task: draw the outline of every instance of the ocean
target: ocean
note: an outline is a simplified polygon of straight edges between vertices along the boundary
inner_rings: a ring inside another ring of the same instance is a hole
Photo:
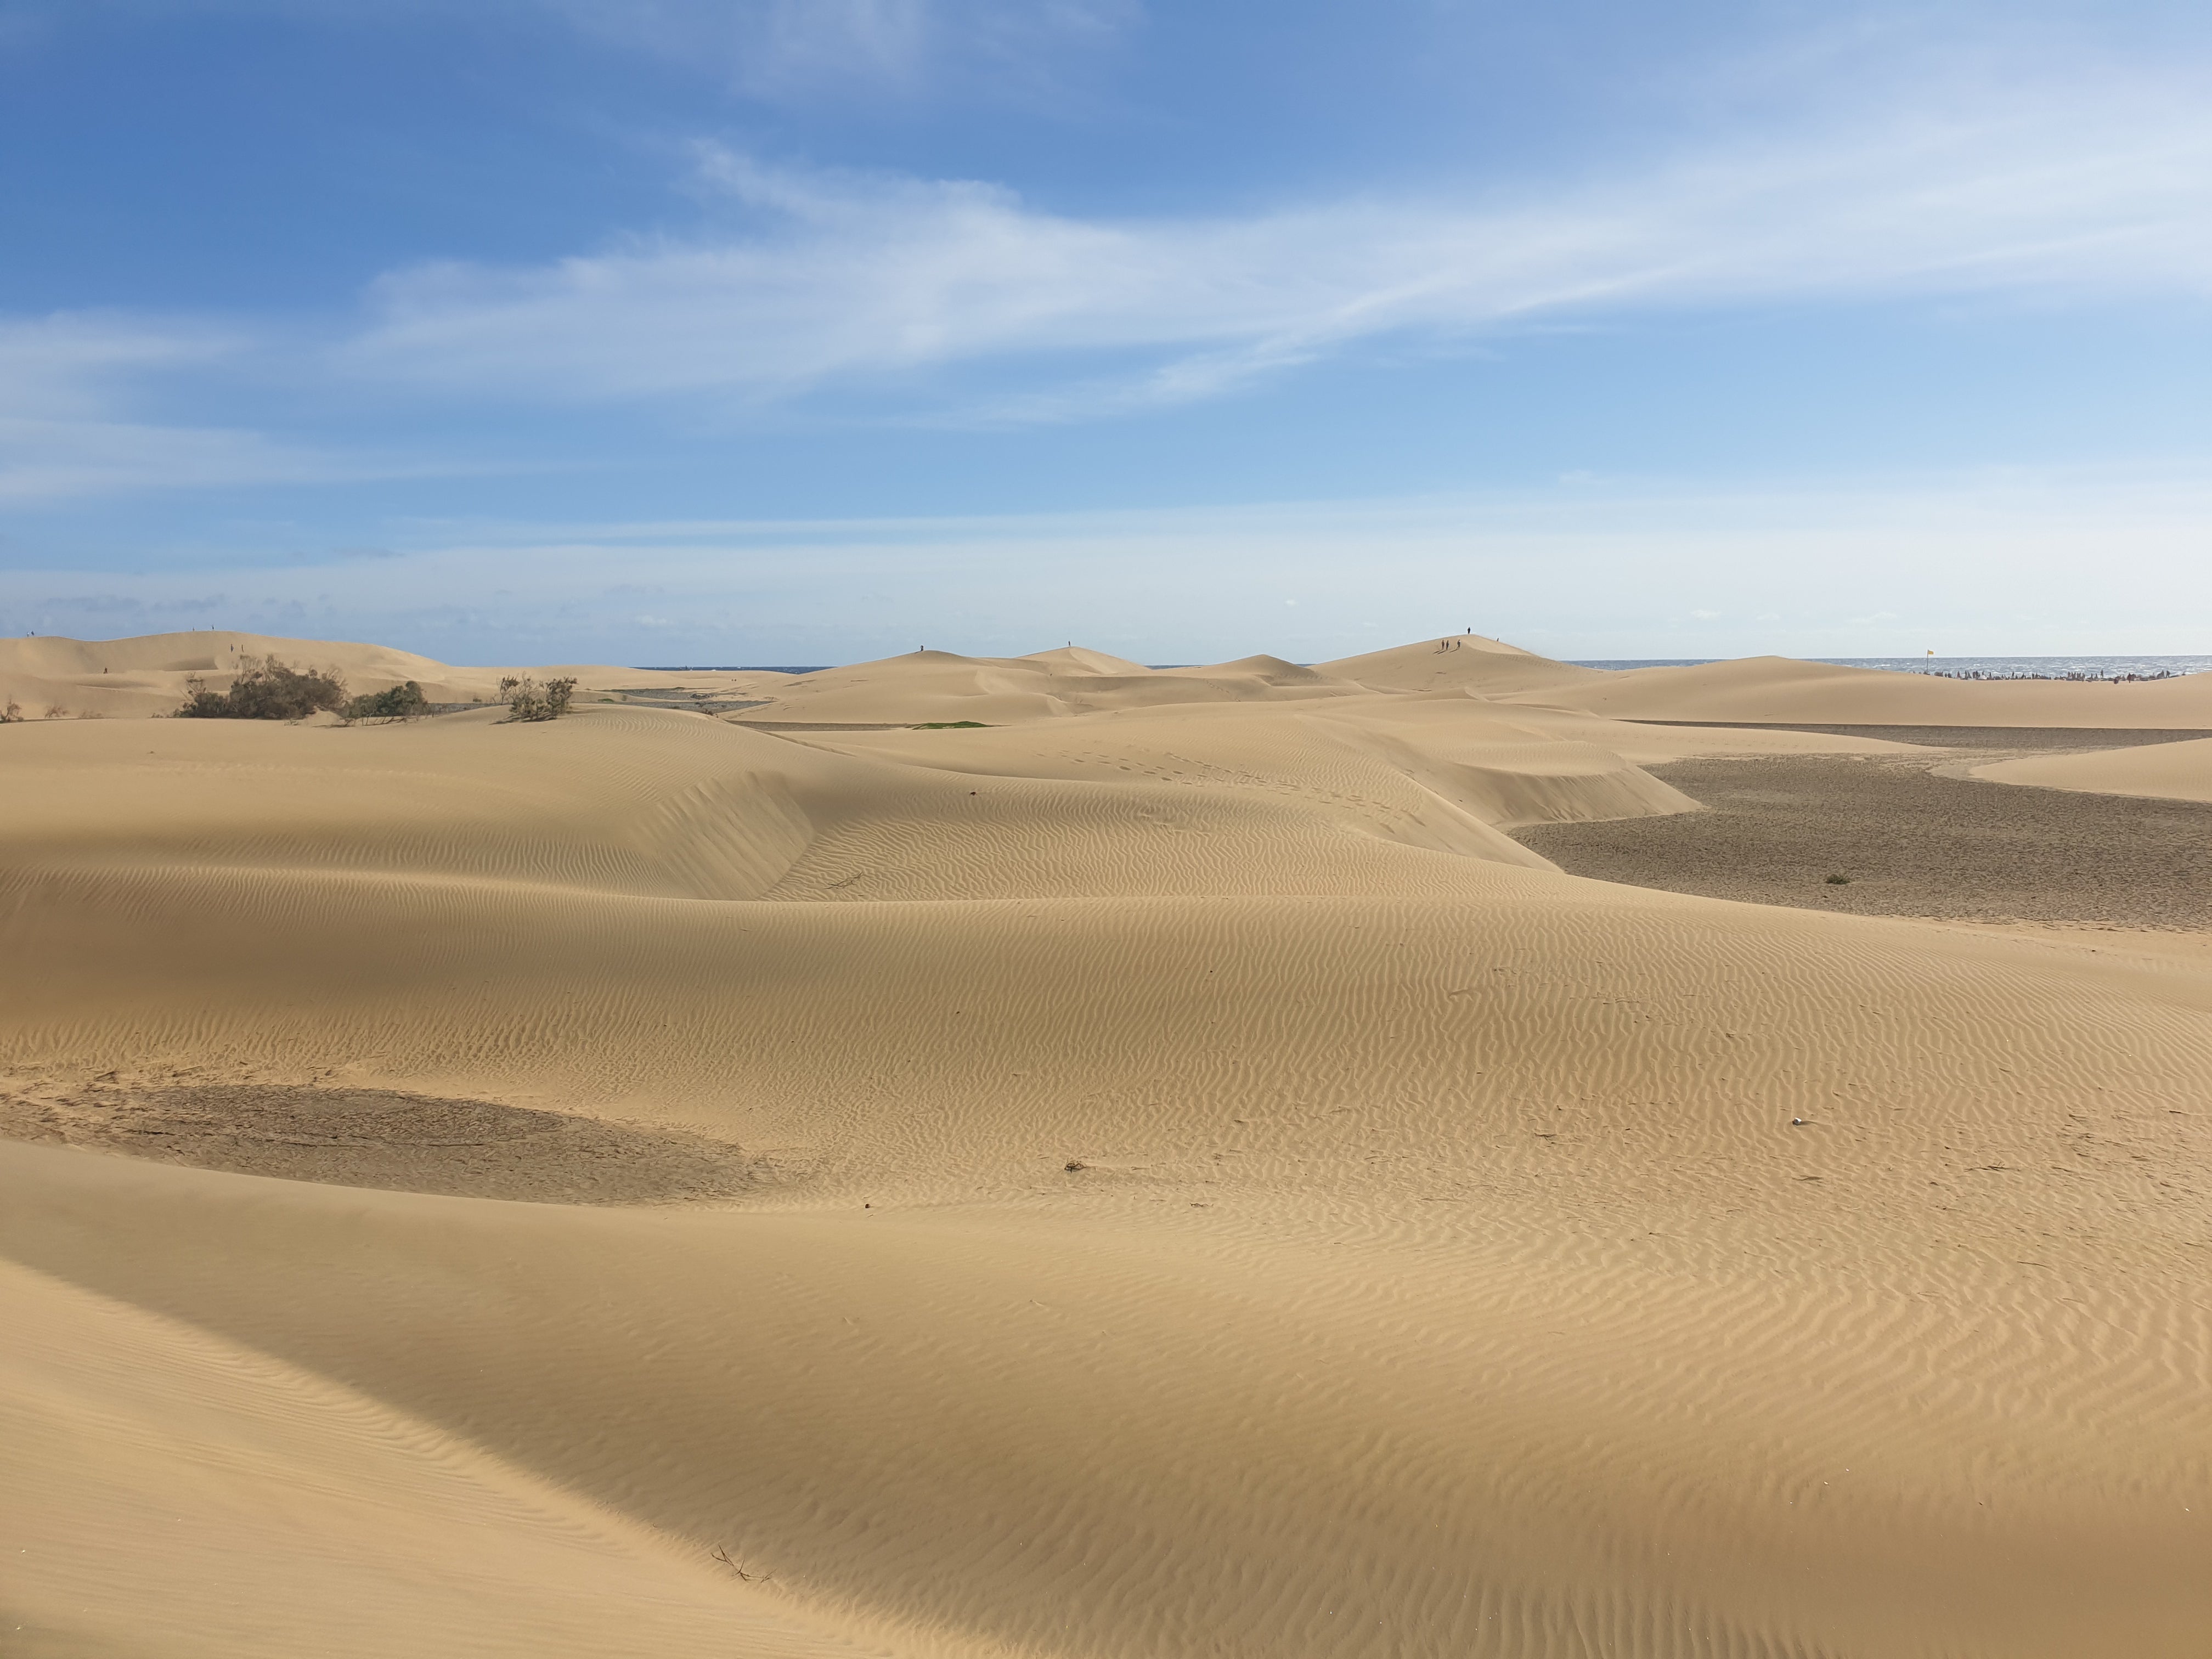
[[[2212,655],[2121,655],[1845,659],[1814,659],[1836,665],[1979,679],[2068,679],[2096,680],[2160,678],[2212,671]],[[1578,659],[1577,665],[1616,670],[1663,666],[1692,666],[1722,659]]]
[[[1973,678],[2101,679],[2164,678],[2212,671],[2212,655],[2087,655],[2054,657],[1955,657],[1810,659],[1838,665]],[[640,667],[640,672],[769,672],[796,675],[822,672],[825,665],[690,665]],[[1574,659],[1575,665],[1611,670],[1701,665],[1719,659]],[[1190,665],[1148,665],[1156,668]]]

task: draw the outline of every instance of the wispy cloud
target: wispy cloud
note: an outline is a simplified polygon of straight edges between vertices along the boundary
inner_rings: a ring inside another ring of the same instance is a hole
[[[9,0],[0,7],[0,46],[13,31],[28,36],[75,13],[94,9],[145,15],[257,16],[325,23],[554,25],[574,29],[598,43],[651,56],[721,81],[738,93],[772,102],[813,100],[860,90],[873,96],[952,94],[1020,102],[1060,83],[1066,70],[1127,33],[1142,20],[1139,0],[479,0],[463,9],[436,0]]]
[[[312,483],[453,471],[451,459],[401,459],[334,451],[240,428],[149,420],[143,408],[149,384],[167,376],[220,372],[258,349],[248,332],[190,322],[164,322],[96,313],[77,313],[0,322],[0,505],[14,506],[142,489]]]
[[[1568,188],[1463,197],[1352,198],[1237,217],[1116,221],[1048,212],[994,185],[775,169],[716,147],[700,151],[701,175],[754,216],[746,233],[713,239],[640,241],[529,269],[441,263],[390,274],[372,292],[373,325],[340,354],[349,372],[452,391],[583,400],[706,393],[765,400],[971,364],[1034,362],[1031,384],[985,411],[1021,420],[1212,396],[1266,373],[1382,337],[1457,337],[1528,320],[1589,317],[1659,307],[2007,292],[2072,299],[2212,292],[2212,105],[2180,88],[2140,84],[2088,95],[2045,87],[1946,113],[1869,116],[1846,128],[1641,164]]]
[[[168,423],[133,388],[188,372],[209,386],[249,362],[260,385],[312,382],[325,407],[396,398],[380,406],[766,405],[830,397],[880,416],[960,424],[1060,422],[1221,397],[1317,360],[1363,350],[1456,350],[1487,332],[1685,307],[1998,295],[2063,302],[2212,294],[2212,99],[2191,58],[2162,67],[2101,61],[2069,71],[2024,48],[1996,69],[1971,54],[1915,58],[1886,83],[1838,71],[1830,40],[1814,80],[1854,89],[1793,118],[1771,106],[1669,152],[1619,153],[1567,179],[1486,179],[1471,162],[1463,183],[1285,200],[1271,210],[1139,218],[1054,210],[999,184],[772,166],[713,143],[696,148],[693,179],[717,230],[622,241],[538,265],[430,262],[390,271],[368,287],[362,311],[311,324],[211,325],[84,314],[0,325],[0,418],[9,421],[0,494],[18,498],[181,483],[298,479],[425,469],[349,466],[252,430]],[[1109,38],[1137,15],[1125,0],[495,0],[654,51],[732,50],[763,76],[922,74],[936,52],[1039,54],[1042,42]],[[107,0],[119,6],[420,15],[426,0]],[[1764,88],[1811,73],[1766,65],[1743,76]]]
[[[111,422],[0,421],[0,503],[15,504],[138,489],[324,482],[380,474],[355,461],[291,447],[251,431]]]
[[[148,376],[216,368],[243,349],[239,334],[191,323],[167,324],[101,313],[79,313],[0,323],[0,503],[15,504],[141,488],[301,481],[329,477],[348,465],[243,429],[162,424],[133,417],[128,405]]]
[[[80,312],[0,320],[0,417],[85,417],[106,409],[118,389],[149,372],[214,365],[240,349],[238,333],[191,322],[167,322],[106,313]]]
[[[599,38],[719,68],[743,91],[768,99],[803,98],[857,86],[917,94],[951,81],[974,88],[981,71],[996,82],[998,93],[1020,95],[1048,83],[1071,54],[1095,51],[1131,27],[1141,14],[1133,0],[523,0],[542,6]]]
[[[1817,483],[1689,488],[1596,480],[1552,489],[1177,509],[863,521],[797,526],[776,522],[393,526],[394,560],[280,564],[195,561],[191,568],[0,573],[0,629],[96,632],[131,602],[131,627],[190,626],[217,591],[229,625],[321,638],[374,638],[453,660],[827,663],[935,645],[991,654],[1073,637],[1149,661],[1218,660],[1262,648],[1313,660],[1469,625],[1560,656],[1599,658],[1782,653],[1808,656],[2094,651],[2212,651],[2211,471],[2200,468],[1858,477]],[[1685,571],[1694,571],[1700,610],[1685,613]],[[2114,550],[2125,549],[2126,580],[2114,579]]]

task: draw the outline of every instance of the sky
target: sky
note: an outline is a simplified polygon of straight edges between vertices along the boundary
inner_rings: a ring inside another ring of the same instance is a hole
[[[0,0],[0,631],[100,638],[205,626],[386,642],[459,663],[825,664],[928,647],[994,655],[1077,641],[1149,662],[1330,657],[1466,628],[1569,659],[2212,652],[2212,18],[2202,3],[1493,0]]]

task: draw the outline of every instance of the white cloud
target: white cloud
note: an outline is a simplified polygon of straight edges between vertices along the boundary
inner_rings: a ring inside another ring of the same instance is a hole
[[[219,369],[252,355],[256,347],[244,334],[190,322],[163,322],[95,313],[64,313],[35,319],[0,319],[0,504],[14,505],[138,489],[305,483],[452,472],[454,462],[344,454],[236,427],[161,422],[143,414],[149,382],[164,376]]]
[[[148,483],[306,477],[332,465],[247,431],[161,426],[125,393],[153,377],[192,368],[213,377],[248,359],[267,381],[319,377],[343,395],[368,383],[431,401],[588,404],[665,398],[763,404],[823,394],[868,397],[908,420],[974,424],[1062,421],[1218,397],[1314,360],[1366,347],[1455,349],[1483,331],[1673,307],[1970,295],[2071,302],[2212,295],[2212,101],[2189,67],[1943,68],[1917,60],[1885,86],[1823,68],[1818,115],[1775,115],[1692,152],[1625,157],[1569,183],[1349,195],[1254,211],[1139,220],[1051,211],[998,185],[771,167],[709,144],[697,151],[697,181],[738,232],[632,240],[538,266],[439,262],[391,272],[369,289],[365,317],[277,353],[253,331],[86,315],[0,325],[0,417],[19,421],[0,491],[43,495]],[[659,52],[737,51],[765,76],[909,76],[950,52],[1022,54],[1111,36],[1137,15],[1125,0],[498,0]],[[142,6],[420,15],[420,0],[130,0]]]
[[[282,444],[247,430],[161,426],[124,422],[0,421],[0,503],[12,504],[143,489],[318,482],[365,475],[362,465]]]
[[[1217,395],[1255,376],[1387,336],[1413,339],[1656,307],[2000,292],[2067,299],[2212,294],[2212,100],[2142,80],[2115,90],[2014,92],[1943,117],[1870,115],[1847,129],[1639,166],[1575,188],[1505,197],[1354,198],[1243,216],[1118,221],[1049,213],[989,184],[781,171],[708,147],[700,170],[757,222],[749,234],[692,240],[644,240],[533,268],[440,264],[392,273],[372,291],[373,325],[341,353],[353,372],[462,392],[584,400],[701,393],[767,399],[842,385],[901,383],[960,365],[1034,362],[1033,385],[982,406],[986,416],[1032,421]]]
[[[773,101],[798,101],[857,90],[872,95],[945,94],[1022,100],[1054,86],[1062,68],[1127,32],[1142,16],[1137,0],[479,0],[459,9],[439,0],[104,0],[104,9],[144,15],[262,15],[320,22],[425,24],[465,16],[471,23],[556,21],[603,43],[650,55],[726,82],[743,94]],[[88,6],[84,0],[15,0],[14,9],[0,13],[0,46],[13,27],[27,34]]]
[[[521,0],[547,9],[594,35],[690,63],[719,66],[741,90],[767,99],[796,99],[854,86],[916,94],[956,82],[988,95],[1023,94],[1048,83],[1069,53],[1094,50],[1132,26],[1139,13],[1133,0]]]
[[[235,335],[191,324],[167,324],[82,312],[0,323],[0,503],[12,504],[138,488],[303,481],[358,472],[358,467],[268,439],[252,431],[202,426],[165,425],[132,418],[127,405],[146,376],[215,367],[241,351]]]
[[[192,323],[167,323],[109,313],[80,312],[0,320],[0,416],[52,418],[90,416],[110,406],[116,386],[149,371],[209,365],[234,352],[240,343],[234,335]]]
[[[1559,657],[1601,659],[1782,653],[1813,657],[2142,651],[2212,653],[2212,469],[2165,474],[2104,472],[1852,478],[1816,486],[1694,489],[1601,483],[1553,490],[1165,510],[795,525],[751,522],[418,526],[392,538],[396,560],[222,567],[198,556],[175,570],[0,572],[0,629],[89,632],[106,626],[102,595],[144,604],[137,630],[199,621],[312,637],[374,639],[460,661],[830,662],[910,649],[917,639],[983,654],[1027,650],[1072,638],[1146,661],[1219,661],[1262,648],[1309,661],[1468,625]],[[1727,596],[1730,619],[1674,622],[1686,570]],[[181,611],[213,591],[229,596],[219,617]],[[1279,600],[1285,585],[1300,595],[1294,617]]]

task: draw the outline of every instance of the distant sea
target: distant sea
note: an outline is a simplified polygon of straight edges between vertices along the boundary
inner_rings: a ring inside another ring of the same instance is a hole
[[[2139,677],[2197,673],[2212,670],[2212,655],[2083,655],[2075,656],[1958,657],[1811,659],[1837,665],[1917,673],[1936,673],[1956,678],[2109,679],[2131,675]],[[1575,665],[1610,670],[1698,665],[1721,659],[1580,659]]]
[[[2051,657],[1959,657],[1810,659],[1839,665],[1908,672],[1936,672],[1956,677],[2068,678],[2109,678],[2126,675],[2188,674],[2212,671],[2212,655],[2113,655]],[[768,672],[797,675],[822,672],[827,665],[637,665],[641,672]],[[1613,670],[1665,666],[1694,666],[1723,659],[1575,659],[1574,665]],[[1158,668],[1190,665],[1148,665]]]

